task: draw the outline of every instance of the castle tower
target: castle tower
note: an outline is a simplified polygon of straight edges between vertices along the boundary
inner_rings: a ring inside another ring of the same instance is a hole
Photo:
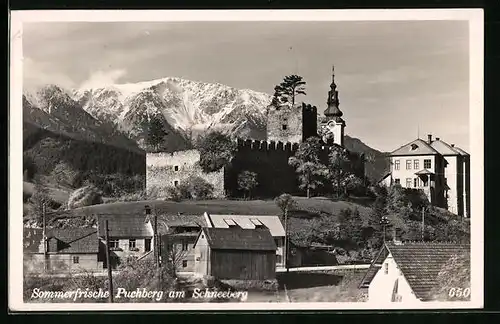
[[[332,142],[343,147],[344,143],[344,129],[346,125],[345,122],[342,118],[343,114],[339,107],[339,103],[337,87],[335,81],[334,66],[332,66],[332,82],[330,86],[330,90],[328,93],[327,108],[324,112],[324,117],[321,123],[321,136],[325,142]]]
[[[267,140],[269,141],[299,143],[312,136],[317,136],[317,111],[316,107],[304,103],[300,103],[292,106],[286,104],[277,106],[273,105],[268,106],[267,113]]]

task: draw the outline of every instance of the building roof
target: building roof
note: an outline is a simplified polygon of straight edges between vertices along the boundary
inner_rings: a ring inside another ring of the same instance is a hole
[[[460,152],[453,147],[447,143],[441,140],[436,138],[436,140],[432,141],[431,146],[441,154],[444,155],[460,155]]]
[[[272,237],[284,237],[285,233],[284,228],[279,216],[265,215],[232,215],[212,214],[208,214],[212,224],[208,224],[205,226],[212,226],[218,228],[229,228],[229,226],[225,220],[232,220],[240,227],[244,229],[255,229],[256,227],[252,220],[252,219],[256,219],[260,221],[264,226],[268,228],[271,233]]]
[[[57,253],[98,253],[99,249],[99,240],[97,234],[97,230],[94,228],[67,228],[63,229],[47,229],[47,240],[56,239],[59,241]],[[31,253],[43,253],[43,234],[42,229],[33,229],[24,229],[24,252]]]
[[[413,291],[416,297],[424,301],[432,298],[430,294],[434,288],[438,287],[437,277],[444,265],[453,257],[457,255],[461,255],[470,251],[470,244],[465,244],[434,242],[412,242],[396,244],[391,242],[385,244],[378,256],[374,261],[371,266],[362,282],[361,286],[367,286],[378,272],[373,269],[379,269],[381,264],[390,253]]]
[[[425,141],[421,139],[417,139],[404,145],[390,153],[391,156],[402,156],[423,155],[435,155],[440,153]]]
[[[99,237],[105,237],[105,221],[108,220],[109,237],[124,238],[132,238],[153,237],[152,230],[147,221],[145,216],[141,214],[127,214],[123,215],[117,214],[113,215],[109,214],[97,214],[98,224],[98,233]]]
[[[272,251],[276,251],[276,246],[273,237],[268,229],[245,229],[237,227],[225,228],[211,228],[205,227],[202,231],[206,236],[207,241],[211,249],[236,250]]]
[[[469,156],[469,153],[468,153],[462,149],[456,146],[453,146],[453,150],[454,149],[458,152],[463,156]]]

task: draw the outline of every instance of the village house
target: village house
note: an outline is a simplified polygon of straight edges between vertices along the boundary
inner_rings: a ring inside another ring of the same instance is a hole
[[[231,228],[254,229],[262,228],[269,230],[274,240],[276,248],[276,268],[285,268],[285,230],[279,216],[269,215],[234,215],[212,214],[204,213],[206,227],[221,228]]]
[[[453,257],[466,255],[470,250],[470,244],[465,244],[430,242],[409,242],[405,243],[389,242],[384,245],[378,255],[372,263],[361,283],[360,288],[368,288],[368,302],[382,303],[387,302],[419,303],[434,300],[436,291],[439,286],[438,275],[442,269]]]
[[[453,144],[448,144],[439,138],[433,139],[430,133],[427,140],[418,139],[406,144],[390,153],[391,165],[391,171],[379,182],[387,186],[398,184],[405,188],[422,190],[428,198],[432,205],[444,208],[455,214],[466,217],[470,217],[470,155]]]
[[[108,221],[109,237],[110,262],[114,269],[121,263],[129,258],[141,258],[148,254],[152,253],[154,245],[153,239],[154,235],[152,222],[148,215],[124,214],[97,214],[98,223],[97,231],[99,239],[106,246],[105,222]]]
[[[99,242],[96,230],[91,228],[83,228],[51,229],[47,230],[46,240],[44,245],[43,233],[42,229],[36,229],[28,228],[24,230],[24,268],[26,273],[39,273],[45,271],[55,273],[78,272],[88,271],[93,272],[103,270],[103,263],[99,257]]]
[[[274,239],[268,228],[261,228],[247,229],[239,227],[218,228],[210,227],[204,227],[197,237],[194,247],[195,259],[195,274],[203,276],[212,276],[218,279],[235,280],[271,280],[276,278],[276,247]]]

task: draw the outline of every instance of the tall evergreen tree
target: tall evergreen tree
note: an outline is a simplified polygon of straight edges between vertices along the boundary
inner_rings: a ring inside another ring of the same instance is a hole
[[[297,75],[288,75],[290,76],[285,76],[282,82],[274,88],[274,93],[272,103],[275,105],[286,103],[290,103],[293,107],[297,95],[306,95],[305,88],[306,83],[301,76]]]

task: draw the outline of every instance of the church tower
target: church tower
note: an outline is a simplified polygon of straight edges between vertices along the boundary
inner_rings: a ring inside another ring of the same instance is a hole
[[[334,143],[343,147],[344,145],[344,129],[346,125],[345,121],[342,118],[343,114],[339,107],[339,103],[337,87],[335,80],[334,68],[332,65],[332,82],[330,86],[330,90],[328,93],[327,108],[324,112],[324,116],[321,123],[321,136],[324,142],[329,143]]]

